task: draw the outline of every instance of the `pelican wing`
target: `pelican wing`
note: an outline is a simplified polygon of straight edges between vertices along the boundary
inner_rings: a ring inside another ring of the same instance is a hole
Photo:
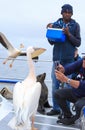
[[[41,92],[41,85],[38,81],[31,89],[30,91],[30,95],[26,95],[25,100],[25,102],[27,110],[27,115],[30,117],[36,113],[37,109],[40,96]],[[26,113],[26,110],[25,111]],[[25,115],[25,114],[24,113],[24,115]]]
[[[26,120],[36,113],[36,112],[38,105],[40,95],[41,91],[41,84],[38,82],[34,84],[34,85],[30,87],[26,90],[25,89],[23,85],[23,84],[18,82],[15,86],[14,88],[13,95],[13,102],[16,115],[18,122],[22,122],[21,121],[22,118],[23,122],[26,122]]]
[[[24,91],[23,93],[22,83],[18,82],[17,82],[14,87],[13,94],[13,104],[15,112],[15,116],[8,122],[8,125],[13,129],[17,129],[16,122],[17,122],[16,117],[17,116],[21,116],[19,115],[18,114],[19,108],[23,107],[22,106],[23,99],[23,95]]]
[[[13,102],[15,111],[17,111],[19,108],[20,107],[22,106],[23,96],[24,93],[22,83],[18,82],[17,82],[14,87],[13,94]]]
[[[29,88],[28,87],[28,92],[27,90],[24,96],[24,101],[22,105],[22,109],[21,110],[19,115],[18,114],[18,120],[20,123],[20,115],[19,117],[20,114],[24,123],[25,121],[26,123],[27,119],[30,119],[30,117],[35,115],[38,107],[38,104],[41,91],[41,85],[38,81],[35,85]]]
[[[8,40],[3,33],[0,32],[0,42],[2,45],[3,46],[7,49],[11,50],[15,49],[14,48],[10,42]]]

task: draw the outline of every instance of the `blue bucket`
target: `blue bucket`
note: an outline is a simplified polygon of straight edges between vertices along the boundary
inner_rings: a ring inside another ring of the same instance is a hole
[[[46,34],[46,36],[49,40],[57,42],[64,42],[66,38],[66,37],[62,29],[50,28],[48,28]]]

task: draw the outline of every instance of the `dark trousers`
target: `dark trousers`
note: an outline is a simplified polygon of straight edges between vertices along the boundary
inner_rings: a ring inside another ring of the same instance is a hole
[[[54,96],[56,100],[56,101],[62,110],[63,114],[64,112],[64,117],[71,117],[72,113],[71,113],[70,109],[67,104],[67,101],[74,103],[75,103],[76,116],[78,120],[78,118],[79,118],[82,107],[85,105],[85,98],[82,98],[80,99],[74,95],[72,89],[70,88],[64,88],[62,89],[56,90],[55,94],[54,95]]]
[[[81,113],[81,109],[82,109],[84,105],[85,107],[85,97],[82,97],[82,98],[78,100],[75,104],[76,115],[77,119],[79,118]]]

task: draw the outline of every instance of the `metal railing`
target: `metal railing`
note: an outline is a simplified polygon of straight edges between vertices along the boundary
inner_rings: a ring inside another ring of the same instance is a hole
[[[3,65],[3,62],[5,58],[3,57],[1,57],[0,60],[1,64],[0,62],[0,69],[1,67],[0,74],[0,83],[1,87],[4,86],[8,86],[8,87],[12,86],[19,81],[20,81],[24,80],[26,76],[28,73],[28,65],[26,61],[27,61],[26,57],[22,57],[21,59],[21,57],[16,59],[15,60],[13,64],[13,66],[11,69],[9,66],[10,60],[6,63],[8,64]],[[52,61],[50,60],[34,60],[35,70],[37,74],[35,75],[37,75],[41,74],[45,72],[46,73],[46,77],[45,82],[48,88],[49,94],[49,98],[51,98],[51,86],[52,82],[50,76],[51,78],[51,71]]]

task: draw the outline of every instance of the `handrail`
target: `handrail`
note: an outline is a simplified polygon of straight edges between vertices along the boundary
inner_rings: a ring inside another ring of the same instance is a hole
[[[24,79],[13,79],[9,78],[11,79],[7,78],[0,78],[0,83],[14,83],[14,84],[23,80]],[[44,80],[47,82],[51,82],[51,80]]]
[[[0,79],[0,83],[13,83],[14,84],[18,82],[17,80],[13,80],[9,79],[9,80],[4,79]]]
[[[6,77],[6,79],[3,75],[3,77],[0,77],[0,83],[14,83],[14,84],[18,82],[23,80],[23,78],[18,78]],[[33,61],[38,63],[39,62],[46,62],[44,63],[49,62],[51,63],[53,61],[49,60],[42,60],[44,59],[41,60],[37,59],[39,60],[35,60]],[[27,61],[27,59],[19,58],[14,60],[21,61]],[[52,81],[48,79],[44,80],[47,82],[51,82]],[[5,57],[0,57],[0,59],[5,59]],[[11,60],[11,59],[10,58],[10,60]]]
[[[35,60],[35,59],[32,61],[43,62],[52,62],[52,60]],[[14,59],[16,60],[19,61],[17,60],[27,61],[27,59],[21,59],[17,58],[19,59]],[[0,58],[1,59],[5,59],[7,58],[2,58],[4,57]],[[10,60],[12,59],[14,58],[10,58]]]

